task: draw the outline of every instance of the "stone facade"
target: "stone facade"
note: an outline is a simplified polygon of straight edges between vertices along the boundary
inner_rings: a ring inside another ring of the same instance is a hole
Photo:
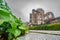
[[[52,23],[52,20],[55,18],[53,12],[50,12],[44,13],[44,10],[42,8],[38,8],[38,9],[35,10],[34,8],[32,11],[32,13],[30,13],[30,24],[35,25],[43,24]]]

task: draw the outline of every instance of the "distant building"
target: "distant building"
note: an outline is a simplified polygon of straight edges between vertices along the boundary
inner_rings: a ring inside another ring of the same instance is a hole
[[[55,18],[53,12],[47,12],[47,13],[44,13],[44,10],[42,8],[39,8],[35,10],[35,9],[32,9],[32,13],[30,13],[30,25],[48,24],[48,23],[55,23],[56,22],[56,19],[53,18]],[[54,20],[53,20],[54,19]],[[54,22],[53,22],[54,21]]]
[[[60,17],[56,17],[58,18],[54,18],[57,19],[60,23]]]
[[[44,24],[44,10],[40,8],[41,9],[34,10],[36,9],[33,9],[31,14],[30,15],[30,23],[33,24],[37,25],[38,24]]]

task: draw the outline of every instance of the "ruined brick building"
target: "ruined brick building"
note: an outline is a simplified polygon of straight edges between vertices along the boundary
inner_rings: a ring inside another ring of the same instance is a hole
[[[36,9],[32,9],[32,13],[30,13],[30,24],[34,25],[45,24],[52,23],[56,23],[58,21],[56,20],[55,19],[53,12],[47,12],[46,14],[42,8],[37,8],[39,9],[34,10]]]

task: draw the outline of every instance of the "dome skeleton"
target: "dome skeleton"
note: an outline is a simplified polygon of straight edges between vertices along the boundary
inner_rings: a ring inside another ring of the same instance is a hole
[[[47,24],[45,23],[50,21],[52,24],[52,19],[54,19],[55,18],[53,12],[50,12],[44,13],[44,10],[41,8],[37,8],[39,9],[32,9],[32,12],[30,16],[30,23],[33,24],[38,24],[36,25],[41,24]],[[45,17],[46,17],[46,18],[45,19]]]

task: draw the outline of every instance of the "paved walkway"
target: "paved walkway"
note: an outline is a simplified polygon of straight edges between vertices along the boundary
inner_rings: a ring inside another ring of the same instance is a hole
[[[27,35],[20,37],[19,36],[19,40],[60,40],[60,31],[51,31],[39,30],[30,30],[30,34],[29,32]]]

